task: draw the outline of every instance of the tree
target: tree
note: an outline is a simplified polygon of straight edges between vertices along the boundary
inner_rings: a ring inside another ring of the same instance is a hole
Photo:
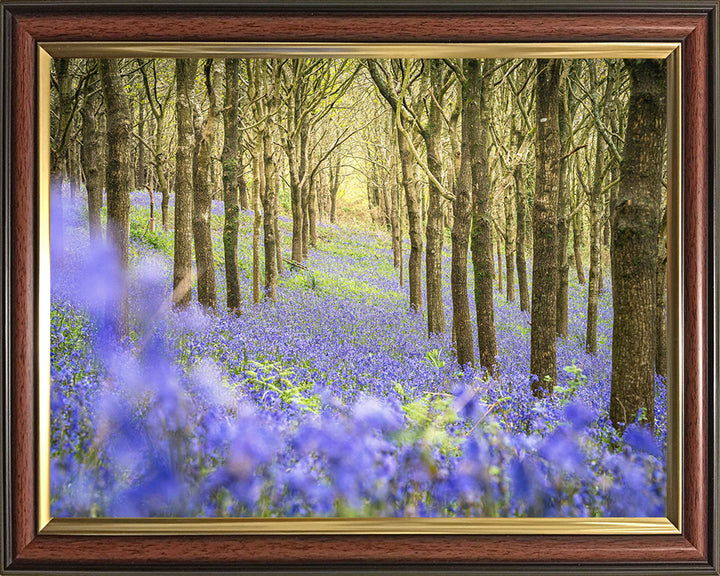
[[[166,172],[168,156],[167,151],[168,146],[165,137],[165,129],[167,113],[173,92],[173,81],[165,81],[164,92],[162,94],[163,74],[161,62],[155,59],[149,60],[137,59],[138,69],[141,74],[146,97],[154,122],[155,132],[153,145],[144,140],[142,132],[137,136],[141,146],[140,150],[147,149],[151,156],[150,162],[154,167],[158,187],[161,193],[161,216],[163,229],[167,229],[169,220],[168,211],[170,192],[170,185]],[[170,75],[166,70],[165,74]]]
[[[94,242],[101,241],[103,235],[101,219],[101,212],[103,203],[104,173],[102,166],[105,162],[105,139],[98,126],[97,117],[102,108],[101,87],[98,86],[97,61],[88,58],[86,63],[88,78],[85,98],[81,109],[82,121],[82,164],[85,180],[87,195],[89,231],[90,237]]]
[[[530,307],[530,300],[527,273],[526,254],[527,202],[527,194],[523,174],[523,165],[524,157],[531,141],[532,128],[529,116],[530,103],[525,101],[523,95],[528,89],[532,77],[529,60],[522,60],[515,69],[505,76],[512,93],[517,113],[513,114],[511,126],[511,139],[515,157],[513,164],[512,180],[515,193],[515,257],[518,280],[519,303],[521,311],[527,311]]]
[[[429,198],[426,231],[426,288],[429,334],[445,332],[445,323],[442,284],[442,268],[444,225],[443,192],[438,184],[442,176],[441,148],[442,144],[442,124],[443,112],[441,108],[446,88],[450,84],[444,81],[442,61],[433,58],[424,63],[429,82],[428,116],[426,125],[419,128],[426,146],[426,159],[428,170],[435,177],[429,179]]]
[[[478,107],[477,82],[472,85],[468,78],[476,65],[466,61],[463,80],[457,79],[461,89],[459,97],[462,114],[462,120],[460,152],[460,163],[457,173],[456,198],[453,204],[454,220],[451,234],[452,244],[451,269],[451,289],[453,308],[453,329],[458,365],[463,366],[469,364],[475,366],[474,342],[470,312],[467,276],[468,272],[468,254],[470,230],[472,221],[472,206],[473,180],[470,144],[472,139],[480,132]]]
[[[235,312],[239,311],[241,298],[239,284],[237,251],[239,220],[239,186],[238,182],[240,178],[238,162],[241,154],[239,150],[238,107],[239,61],[235,59],[225,59],[225,95],[223,112],[224,124],[224,144],[221,158],[223,167],[223,190],[224,212],[223,240],[228,309]]]
[[[497,347],[494,318],[493,287],[494,269],[492,247],[492,217],[491,178],[489,166],[490,87],[492,86],[492,70],[494,66],[494,60],[464,59],[463,64],[467,85],[465,110],[467,115],[463,117],[463,123],[468,122],[468,149],[470,156],[470,162],[472,189],[472,211],[471,242],[479,354],[480,364],[493,374],[496,363]]]
[[[274,132],[271,122],[265,122],[261,133],[263,141],[263,147],[264,193],[262,197],[263,211],[263,230],[265,254],[265,295],[275,302],[278,279],[277,253],[278,207],[278,180],[275,176],[277,166],[273,143]],[[279,104],[280,76],[283,64],[276,59],[272,59],[260,77],[265,103],[265,118],[272,118],[277,115]]]
[[[532,382],[533,393],[540,397],[552,393],[556,377],[556,302],[557,280],[557,216],[560,169],[560,144],[558,110],[562,63],[561,59],[538,59],[538,68],[536,88],[536,176],[533,212],[533,273],[531,323],[531,373],[538,378]]]
[[[422,252],[423,248],[421,202],[415,171],[415,161],[412,149],[412,142],[408,133],[409,113],[405,109],[404,96],[410,81],[410,73],[401,61],[394,60],[389,63],[392,75],[376,60],[371,59],[366,61],[369,72],[380,93],[387,102],[395,117],[402,181],[405,192],[411,246],[408,267],[408,276],[410,309],[418,312],[422,310]]]
[[[311,161],[315,129],[320,121],[327,116],[352,83],[358,68],[347,76],[349,60],[315,59],[295,59],[282,66],[282,78],[286,95],[285,102],[287,110],[284,145],[288,160],[293,225],[292,260],[298,264],[307,258],[310,238],[314,230],[316,215],[313,196],[313,179],[319,166],[328,156],[323,154],[313,168]]]
[[[556,302],[556,334],[565,339],[568,335],[568,314],[569,270],[568,247],[570,212],[570,168],[573,139],[572,134],[572,127],[574,119],[572,101],[567,76],[561,84],[560,91],[558,116],[560,144],[562,157],[560,163],[558,202],[557,235],[558,241],[557,262],[558,276]],[[573,61],[568,67],[572,68],[576,61]]]
[[[130,157],[132,148],[131,138],[132,130],[132,119],[129,100],[124,88],[117,59],[100,59],[99,65],[107,117],[107,129],[108,153],[105,185],[107,198],[107,238],[114,246],[122,269],[127,271],[128,263],[130,194],[132,182],[132,165]],[[118,335],[122,337],[127,336],[129,329],[129,317],[127,284],[123,283],[119,290],[120,294],[117,304],[117,309],[111,311]]]
[[[209,104],[199,142],[196,135],[196,161],[194,173],[193,217],[192,223],[198,281],[198,301],[206,309],[215,310],[217,306],[214,259],[212,247],[211,227],[212,185],[211,159],[212,141],[220,122],[221,111],[218,102],[218,94],[222,79],[222,71],[221,62],[216,59],[206,59],[203,67],[205,86]]]
[[[588,301],[587,316],[586,349],[589,354],[597,354],[598,297],[600,291],[601,273],[601,206],[603,187],[603,181],[606,171],[605,154],[607,146],[602,135],[601,127],[598,123],[596,132],[595,155],[592,183],[588,191],[588,198],[590,221],[590,263],[588,275]],[[604,86],[602,97],[603,104],[608,101],[613,90],[612,85],[614,75],[608,73]],[[589,64],[590,68],[591,90],[597,91],[599,87],[596,63],[590,59]],[[598,119],[599,123],[605,119]]]
[[[330,213],[329,218],[331,223],[336,223],[337,219],[337,198],[340,182],[340,176],[341,160],[339,155],[333,155],[330,164],[329,186],[330,208]]]
[[[610,416],[614,426],[621,429],[639,418],[644,419],[650,428],[654,428],[654,376],[656,337],[656,298],[658,243],[662,194],[662,179],[666,118],[666,62],[662,60],[625,60],[631,79],[627,127],[621,167],[621,181],[613,211],[611,249],[614,306]]]
[[[195,97],[195,79],[198,61],[194,59],[177,59],[175,63],[177,88],[176,107],[177,129],[176,175],[174,225],[173,303],[180,307],[187,307],[191,300],[192,292],[192,225],[194,185],[193,180],[194,135],[193,120],[193,105]]]

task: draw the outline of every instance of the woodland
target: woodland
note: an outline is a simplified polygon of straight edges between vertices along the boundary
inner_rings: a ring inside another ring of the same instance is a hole
[[[397,516],[664,516],[666,495],[667,377],[667,222],[666,61],[658,60],[554,59],[127,58],[123,59],[54,59],[51,80],[51,508],[54,516],[392,517]]]

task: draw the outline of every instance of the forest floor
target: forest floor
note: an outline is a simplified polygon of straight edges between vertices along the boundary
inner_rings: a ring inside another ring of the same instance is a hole
[[[212,219],[219,311],[207,316],[194,304],[186,312],[171,311],[173,233],[159,226],[150,233],[147,192],[132,194],[130,257],[131,336],[127,342],[109,345],[102,329],[105,301],[113,295],[113,260],[88,242],[86,204],[64,200],[64,258],[54,260],[52,283],[52,509],[56,516],[308,516],[529,516],[664,516],[665,499],[666,394],[663,380],[656,381],[656,438],[635,427],[619,438],[609,423],[612,323],[610,275],[599,300],[598,355],[584,353],[587,292],[570,270],[568,338],[558,340],[558,381],[554,397],[538,400],[530,392],[530,316],[496,289],[494,295],[499,367],[495,377],[457,365],[451,350],[450,239],[445,238],[444,281],[446,334],[428,337],[425,316],[408,311],[407,285],[401,288],[387,234],[319,223],[317,247],[310,247],[306,270],[286,268],[279,281],[277,302],[252,303],[252,212],[241,212],[239,248],[242,311],[239,316],[226,312],[222,235],[222,203],[214,202]],[[279,218],[284,255],[290,253],[291,221]],[[476,316],[470,285],[471,317]]]

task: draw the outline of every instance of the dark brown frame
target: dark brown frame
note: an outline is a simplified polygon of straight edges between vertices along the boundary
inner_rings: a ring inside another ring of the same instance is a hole
[[[2,63],[0,85],[2,162],[0,166],[2,270],[2,422],[0,444],[2,451],[2,556],[0,571],[7,574],[88,572],[237,573],[462,573],[547,574],[551,573],[676,574],[718,574],[718,534],[716,340],[717,318],[716,286],[718,138],[718,0],[661,0],[626,3],[613,0],[591,5],[576,1],[485,4],[461,1],[372,3],[361,6],[354,0],[249,1],[215,0],[208,2],[113,0],[102,4],[73,0],[31,0],[2,2]],[[606,536],[399,535],[87,536],[38,535],[36,481],[37,280],[36,79],[38,41],[113,41],[488,42],[658,41],[682,43],[682,212],[684,311],[684,401],[683,531],[680,535]]]

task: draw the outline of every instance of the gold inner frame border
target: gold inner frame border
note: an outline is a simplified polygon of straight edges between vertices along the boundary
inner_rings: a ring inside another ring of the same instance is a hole
[[[502,43],[411,44],[366,43],[178,42],[40,42],[37,48],[37,141],[36,162],[38,190],[38,317],[37,448],[38,533],[45,535],[188,535],[399,534],[617,535],[622,534],[682,534],[682,476],[683,384],[681,380],[683,359],[681,328],[683,324],[682,271],[682,175],[681,44],[662,42]],[[50,511],[50,98],[50,72],[52,58],[121,58],[126,57],[185,58],[303,58],[316,57],[341,58],[666,58],[668,62],[667,136],[668,346],[667,516],[657,518],[52,518]]]

